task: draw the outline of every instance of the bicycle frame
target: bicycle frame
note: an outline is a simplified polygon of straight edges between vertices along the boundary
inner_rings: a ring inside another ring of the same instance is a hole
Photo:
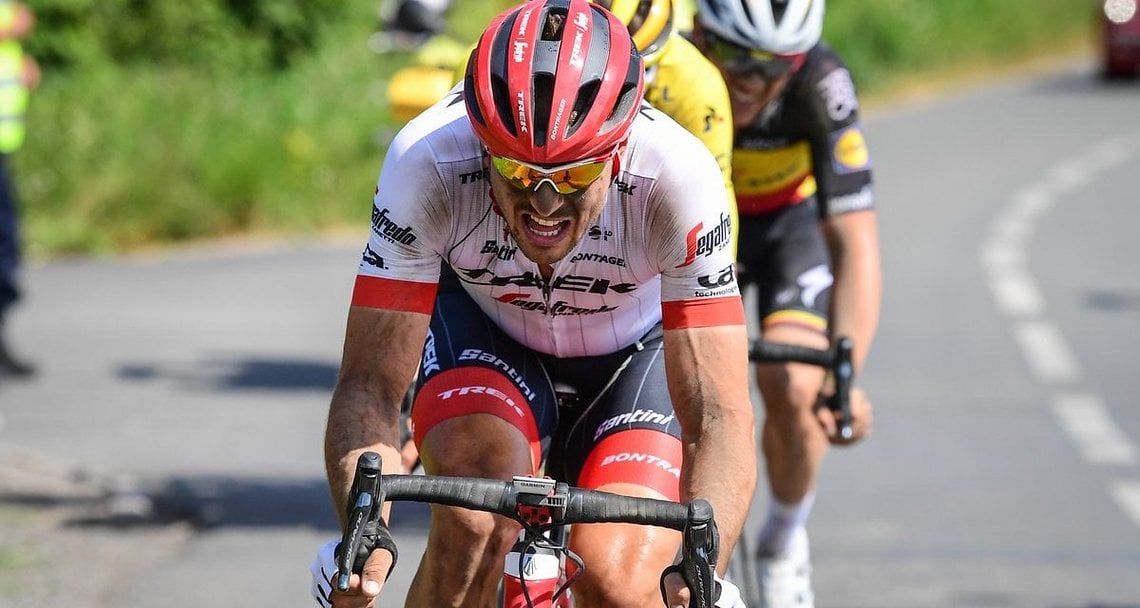
[[[504,597],[506,606],[513,608],[564,608],[563,595],[556,589],[538,585],[531,575],[541,564],[535,559],[540,553],[529,550],[547,538],[546,532],[577,523],[626,523],[664,527],[683,532],[682,561],[665,572],[679,572],[691,590],[690,608],[713,608],[716,597],[714,570],[719,550],[719,539],[711,505],[700,497],[687,504],[648,498],[632,497],[574,487],[548,478],[516,477],[510,482],[473,478],[414,475],[381,475],[380,455],[368,451],[360,457],[348,505],[348,523],[336,555],[337,568],[336,587],[343,592],[349,589],[349,573],[362,571],[364,559],[377,547],[395,549],[390,536],[380,514],[384,501],[414,501],[483,511],[512,518],[523,527],[514,564],[520,582],[518,592]],[[505,574],[512,567],[509,558],[504,561]],[[565,572],[560,560],[557,571]],[[573,580],[572,576],[564,585],[565,590]],[[563,555],[574,555],[565,549]]]

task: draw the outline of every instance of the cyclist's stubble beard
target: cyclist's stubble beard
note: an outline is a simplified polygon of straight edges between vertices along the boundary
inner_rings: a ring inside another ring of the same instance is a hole
[[[753,124],[761,115],[767,106],[784,91],[792,75],[790,72],[774,80],[766,80],[758,76],[740,75],[722,71],[729,91],[734,127],[743,128]]]
[[[581,240],[587,229],[599,216],[605,204],[610,184],[610,167],[607,167],[600,178],[581,191],[567,195],[558,194],[550,184],[542,184],[537,191],[517,189],[510,185],[493,168],[489,172],[494,198],[515,242],[526,257],[541,266],[551,266],[569,254]]]

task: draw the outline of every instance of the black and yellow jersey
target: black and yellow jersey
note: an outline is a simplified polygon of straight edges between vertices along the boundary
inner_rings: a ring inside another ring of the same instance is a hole
[[[825,44],[819,43],[809,51],[804,63],[781,94],[772,101],[752,124],[735,132],[732,176],[739,214],[761,215],[799,202],[818,194],[820,214],[827,215],[872,208],[871,173],[872,163],[858,119],[858,102],[854,85],[849,72],[842,60]]]

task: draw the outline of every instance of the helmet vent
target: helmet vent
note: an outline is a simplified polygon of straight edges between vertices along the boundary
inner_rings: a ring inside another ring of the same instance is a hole
[[[566,9],[557,8],[553,8],[546,13],[540,39],[544,41],[560,41],[565,24],[567,13]]]
[[[586,116],[589,109],[594,103],[600,88],[600,81],[593,81],[583,85],[580,89],[573,108],[567,121],[566,137],[568,137],[574,134],[581,124],[580,118]]]
[[[495,103],[495,108],[500,120],[507,128],[512,136],[517,136],[518,134],[516,123],[518,119],[510,102],[512,98],[507,83],[502,79],[498,77],[492,77],[493,98]]]

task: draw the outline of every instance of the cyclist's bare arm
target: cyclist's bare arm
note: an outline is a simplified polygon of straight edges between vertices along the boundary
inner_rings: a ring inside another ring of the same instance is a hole
[[[340,373],[331,399],[324,450],[331,495],[343,528],[345,515],[343,508],[347,501],[358,457],[365,451],[375,451],[381,455],[386,473],[400,473],[399,438],[400,404],[418,364],[430,317],[421,313],[393,311],[353,306],[349,311]],[[392,558],[385,551],[375,551],[366,568],[365,577],[382,584]],[[359,587],[354,577],[354,590]]]
[[[825,232],[832,257],[835,280],[832,290],[830,327],[832,336],[849,336],[854,340],[852,361],[857,374],[868,354],[876,332],[880,313],[882,283],[876,213],[872,209],[829,216],[824,221]],[[852,388],[851,395],[852,427],[854,434],[851,441],[856,441],[871,431],[871,405],[865,394],[859,388]],[[836,442],[832,421],[826,419],[833,413],[823,408],[818,410],[830,437]]]
[[[756,460],[753,430],[754,422],[748,380],[747,330],[744,325],[671,329],[665,331],[665,360],[670,394],[682,433],[684,456],[681,485],[682,501],[698,496],[708,499],[716,513],[722,543],[718,570],[723,572],[742,527],[754,489],[756,477]]]

